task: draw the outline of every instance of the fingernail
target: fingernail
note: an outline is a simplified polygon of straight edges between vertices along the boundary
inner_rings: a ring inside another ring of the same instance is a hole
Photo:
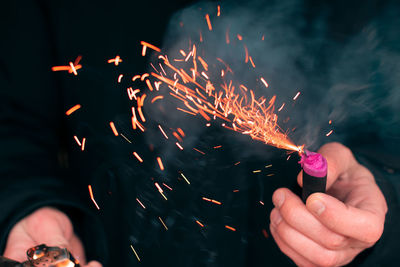
[[[274,211],[276,212],[273,212],[271,216],[273,218],[271,218],[273,225],[277,226],[282,220],[282,218],[278,210]]]
[[[324,210],[325,210],[325,206],[323,202],[319,200],[315,200],[313,201],[308,205],[310,205],[310,209],[315,213],[318,215],[321,215]]]
[[[284,193],[279,191],[280,192],[277,192],[274,196],[273,202],[275,206],[275,207],[280,208],[284,202],[285,198],[285,194]]]

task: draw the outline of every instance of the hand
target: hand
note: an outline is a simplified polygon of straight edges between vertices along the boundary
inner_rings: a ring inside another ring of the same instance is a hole
[[[369,247],[373,246],[382,235],[387,207],[384,196],[376,184],[372,173],[357,162],[349,149],[339,143],[330,143],[322,147],[318,152],[328,160],[327,194],[319,193],[312,194],[304,205],[300,198],[287,189],[281,188],[275,191],[273,195],[273,202],[275,206],[270,215],[270,228],[272,235],[280,249],[299,266],[342,266],[350,262],[362,251]],[[302,187],[302,172],[298,177],[298,182]]]
[[[44,207],[34,212],[17,223],[12,229],[9,234],[4,254],[5,257],[21,262],[26,261],[27,260],[26,251],[30,248],[43,243],[49,246],[55,246],[65,248],[67,248],[72,254],[83,266],[90,267],[102,267],[100,263],[93,261],[86,265],[85,255],[83,246],[80,240],[74,233],[72,223],[66,215],[60,211],[49,207]]]

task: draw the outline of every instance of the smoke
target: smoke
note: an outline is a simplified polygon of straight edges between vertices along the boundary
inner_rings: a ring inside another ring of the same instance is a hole
[[[345,143],[349,139],[372,132],[381,138],[396,137],[399,132],[400,101],[399,78],[399,41],[396,32],[398,28],[398,9],[393,8],[390,2],[373,1],[361,2],[368,8],[360,9],[357,2],[349,4],[340,2],[332,3],[305,1],[249,1],[241,3],[232,3],[228,2],[221,2],[221,16],[217,17],[217,4],[213,2],[200,2],[177,13],[172,19],[164,41],[163,51],[172,58],[179,55],[179,49],[189,50],[190,44],[195,43],[208,61],[217,65],[216,57],[221,58],[232,68],[234,74],[232,79],[253,89],[257,96],[277,97],[276,107],[285,106],[281,112],[277,112],[282,130],[289,130],[289,137],[297,144],[304,144],[314,150],[324,143],[331,141],[340,141]],[[164,103],[161,111],[150,115],[166,125],[189,125],[191,135],[194,140],[205,131],[204,123],[180,112],[171,112],[177,108],[173,100],[169,105]],[[256,68],[244,63],[244,44],[248,47],[249,55],[253,58]],[[230,138],[235,138],[244,142],[252,142],[236,133],[222,132]],[[209,32],[204,14],[210,14],[213,30]],[[260,77],[265,77],[270,87],[266,88],[260,83]],[[302,92],[297,101],[291,100],[298,91]],[[255,153],[251,151],[243,150],[243,155]],[[324,136],[331,130],[335,131],[328,137]],[[238,33],[244,38],[241,42],[237,37]],[[201,31],[203,42],[198,41]],[[227,33],[230,43],[226,43]]]

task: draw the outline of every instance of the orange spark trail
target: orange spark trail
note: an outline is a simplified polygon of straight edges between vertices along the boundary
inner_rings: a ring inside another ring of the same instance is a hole
[[[139,161],[140,162],[142,163],[143,161],[141,157],[136,153],[138,152],[133,152],[133,154]]]
[[[118,66],[120,62],[121,64],[122,60],[118,54],[115,58],[111,59],[110,59],[106,62],[110,63],[114,63],[115,66]]]
[[[225,224],[225,228],[231,230],[232,231],[236,231],[236,229],[230,226],[226,225]]]
[[[76,141],[79,146],[82,146],[80,141],[79,140],[77,136],[74,136],[75,141]]]
[[[151,44],[144,41],[139,42],[141,43],[141,45],[145,46],[158,52],[161,52],[161,49]]]
[[[90,197],[92,201],[95,205],[98,210],[100,210],[100,209],[96,201],[95,201],[91,185],[88,185],[88,186]]]
[[[217,9],[217,15],[219,18],[220,14],[220,7],[218,4]]]
[[[177,142],[175,143],[180,150],[183,150],[183,147]]]
[[[115,136],[118,136],[119,135],[117,130],[113,122],[111,122],[109,123],[112,130]]]
[[[163,172],[164,168],[162,161],[160,157],[157,157],[157,161],[159,165],[161,171],[162,170]]]
[[[209,14],[206,14],[205,16],[208,27],[209,30],[212,31],[212,27],[211,22],[209,16]]]
[[[82,105],[78,104],[74,106],[73,107],[66,111],[66,115],[68,116],[72,114],[72,113],[81,108],[81,106]]]
[[[151,101],[151,103],[153,103],[158,100],[160,100],[164,98],[164,96],[158,96],[154,97]]]
[[[204,225],[199,221],[197,220],[195,221],[199,226],[204,227]]]
[[[137,202],[144,208],[142,209],[146,209],[146,208],[142,202],[137,198],[136,197]]]
[[[158,127],[166,139],[168,139],[168,137],[165,132],[161,126],[162,125],[158,125]]]
[[[82,151],[84,151],[86,142],[86,138],[83,138],[81,148]]]

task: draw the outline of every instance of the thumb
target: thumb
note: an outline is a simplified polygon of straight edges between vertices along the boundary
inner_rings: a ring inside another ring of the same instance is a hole
[[[346,204],[335,198],[326,194],[320,193],[314,193],[307,199],[306,206],[309,211],[323,224],[332,231],[361,241],[365,243],[374,243],[379,239],[383,231],[384,219],[376,212],[370,209],[362,209]]]

